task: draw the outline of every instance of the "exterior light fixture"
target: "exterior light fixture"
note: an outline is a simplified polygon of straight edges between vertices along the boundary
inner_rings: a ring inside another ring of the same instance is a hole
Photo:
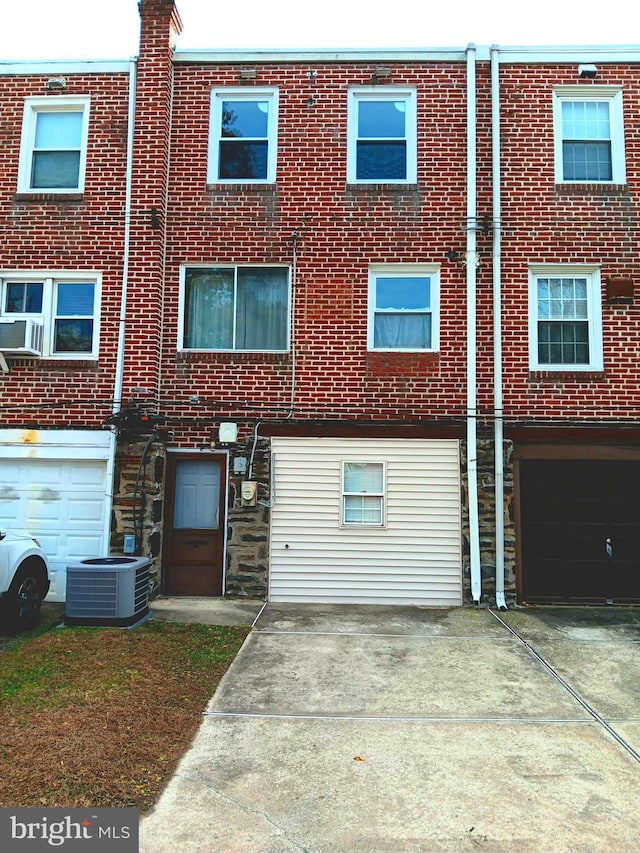
[[[391,68],[386,66],[380,66],[376,67],[373,73],[374,80],[387,79],[391,77]]]
[[[580,64],[578,67],[578,74],[580,78],[585,79],[593,79],[597,76],[598,72],[597,66],[594,64]]]

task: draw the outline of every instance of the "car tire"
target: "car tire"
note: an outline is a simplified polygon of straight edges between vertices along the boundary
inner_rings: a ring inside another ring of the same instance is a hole
[[[46,594],[45,575],[39,560],[27,560],[17,570],[9,589],[2,598],[0,605],[1,616],[0,623],[0,632],[11,634],[34,627],[39,619],[42,601]]]

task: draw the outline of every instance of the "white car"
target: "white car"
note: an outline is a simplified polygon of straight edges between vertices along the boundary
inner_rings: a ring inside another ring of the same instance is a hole
[[[23,535],[0,529],[0,634],[12,634],[35,625],[38,620],[42,601],[47,594],[50,582],[46,555],[37,541],[27,535]]]

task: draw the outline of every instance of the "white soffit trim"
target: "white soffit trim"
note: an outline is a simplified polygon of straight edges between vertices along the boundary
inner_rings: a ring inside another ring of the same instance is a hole
[[[615,64],[640,63],[640,46],[636,45],[617,46],[607,45],[598,45],[594,46],[497,46],[501,64],[546,64],[550,63],[567,65],[568,64],[591,63],[597,64],[608,63]]]
[[[295,63],[368,62],[379,62],[396,61],[401,62],[466,61],[465,48],[366,49],[322,49],[258,49],[254,50],[240,49],[186,50],[176,52],[173,58],[175,63],[214,64],[243,62],[248,63]]]
[[[130,64],[129,60],[43,60],[27,61],[15,60],[17,61],[0,61],[0,75],[41,75],[60,76],[76,74],[94,74],[129,73]]]

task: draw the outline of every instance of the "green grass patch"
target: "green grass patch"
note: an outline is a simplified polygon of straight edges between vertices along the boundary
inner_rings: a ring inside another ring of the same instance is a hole
[[[249,632],[249,628],[173,623],[151,620],[134,629],[71,627],[52,627],[33,633],[0,652],[0,806],[119,807],[131,806],[144,810],[152,806],[196,732],[204,709]]]

